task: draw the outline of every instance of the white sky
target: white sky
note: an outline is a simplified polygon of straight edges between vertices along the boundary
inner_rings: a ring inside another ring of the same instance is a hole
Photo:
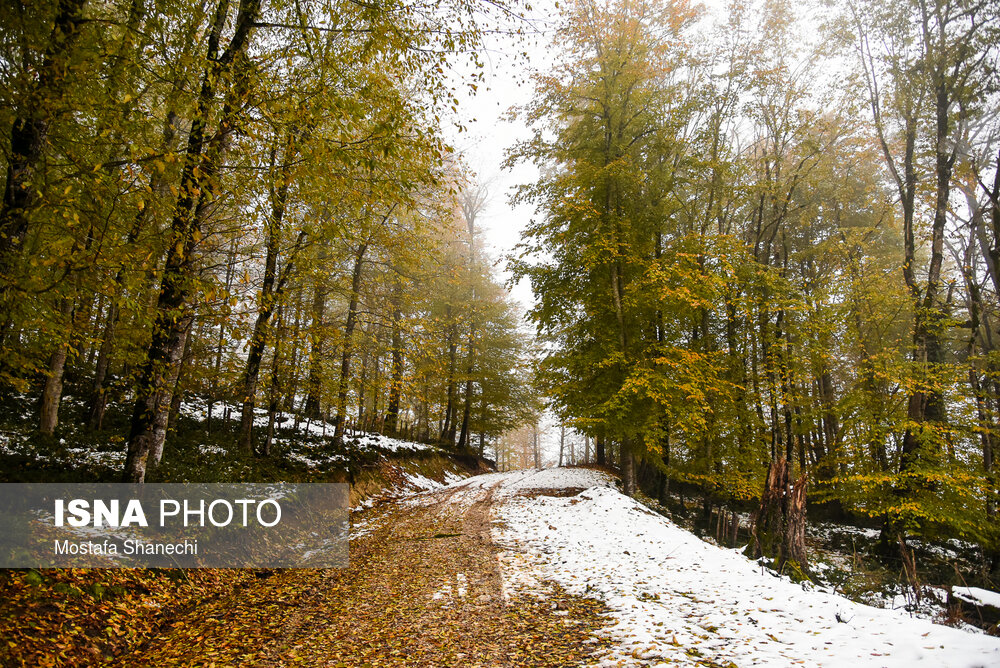
[[[507,152],[516,142],[530,138],[530,133],[522,118],[511,121],[504,118],[512,108],[522,106],[531,100],[534,89],[531,72],[547,69],[548,44],[558,12],[554,0],[533,3],[523,38],[501,35],[489,35],[483,59],[485,66],[485,80],[474,95],[463,83],[462,73],[471,71],[463,60],[454,73],[454,83],[460,103],[456,120],[467,128],[461,134],[451,127],[445,127],[447,139],[463,157],[465,162],[475,173],[479,182],[487,184],[490,197],[479,219],[484,235],[484,246],[496,265],[497,274],[505,280],[511,275],[506,270],[505,257],[514,251],[524,228],[534,214],[531,206],[513,206],[509,199],[518,184],[533,183],[537,177],[537,170],[531,164],[521,164],[509,170],[501,168]],[[554,416],[547,411],[542,420],[543,459],[553,462],[558,458],[558,429]],[[529,283],[524,279],[511,289],[511,297],[520,304],[522,313],[534,303]],[[525,323],[525,329],[533,331],[533,327]]]
[[[460,102],[457,118],[468,130],[461,133],[446,127],[447,138],[475,172],[480,183],[486,183],[490,194],[486,208],[481,217],[486,249],[497,264],[497,271],[505,278],[509,277],[504,260],[520,240],[522,231],[534,212],[530,206],[511,206],[510,197],[517,185],[536,181],[537,172],[532,165],[522,164],[510,170],[501,169],[505,154],[517,141],[526,139],[531,135],[523,120],[508,121],[503,118],[511,108],[519,107],[530,101],[534,88],[531,79],[531,71],[544,70],[548,63],[548,44],[558,11],[553,0],[533,3],[533,8],[528,14],[524,38],[501,35],[488,35],[484,57],[485,81],[474,95],[466,86],[456,85]],[[530,287],[525,280],[511,290],[512,297],[527,309],[533,302]],[[456,81],[467,68],[464,64],[456,70]],[[529,59],[519,56],[526,51]]]

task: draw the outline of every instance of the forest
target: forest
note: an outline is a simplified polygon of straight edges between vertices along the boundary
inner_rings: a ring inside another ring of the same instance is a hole
[[[536,7],[514,0],[52,0],[0,5],[0,155],[5,163],[0,241],[0,481],[348,481],[353,503],[370,494],[356,476],[389,466],[363,444],[382,442],[435,468],[427,490],[486,470],[545,469],[554,440],[560,444],[554,498],[602,488],[563,464],[582,464],[616,477],[623,493],[798,583],[818,578],[809,526],[828,521],[870,531],[850,563],[884,566],[920,600],[931,546],[952,545],[968,558],[947,577],[995,591],[1000,580],[1000,101],[1000,4],[993,0],[726,0],[579,0]],[[495,169],[532,170],[538,177],[504,193],[477,171],[457,140],[470,124],[469,100],[488,85],[494,49],[510,49],[531,93],[504,118],[524,131]],[[492,520],[466,516],[460,529],[401,509],[378,532],[417,525],[432,537],[465,540]],[[497,252],[482,220],[490,202],[504,197],[528,218],[501,222],[522,230],[517,245]],[[570,591],[567,607],[593,623],[597,613]],[[500,486],[522,484],[512,473],[481,499],[488,506]],[[511,294],[528,285],[534,300],[522,306]],[[64,463],[97,452],[89,469]],[[551,665],[530,657],[508,665]]]
[[[560,416],[596,439],[599,460],[614,445],[626,494],[640,486],[666,502],[673,482],[697,491],[706,522],[717,505],[740,504],[754,509],[753,550],[791,568],[806,568],[805,506],[870,519],[880,527],[883,554],[912,565],[908,539],[959,538],[979,545],[994,579],[1000,566],[995,455],[998,411],[997,299],[1000,287],[1000,127],[997,67],[1000,41],[1000,8],[995,2],[919,0],[889,3],[848,0],[803,12],[792,2],[731,3],[724,18],[707,23],[694,3],[622,2],[574,4],[559,30],[560,57],[553,69],[537,76],[535,100],[522,112],[535,133],[510,152],[510,160],[536,162],[542,177],[517,193],[539,210],[513,262],[517,275],[530,278],[537,301],[530,313],[550,351],[540,363],[540,379]]]
[[[239,423],[225,447],[233,453],[268,458],[277,422],[324,419],[332,424],[333,447],[341,449],[346,429],[370,429],[477,451],[536,408],[530,390],[529,341],[518,331],[518,317],[483,250],[476,220],[488,192],[443,139],[443,127],[455,123],[456,93],[444,69],[455,52],[474,61],[489,15],[512,12],[502,5],[416,3],[296,2],[72,2],[6,5],[3,16],[3,123],[6,178],[0,222],[0,378],[6,395],[38,401],[30,419],[38,448],[59,447],[60,407],[68,388],[85,410],[71,419],[78,431],[115,433],[128,451],[120,479],[140,483],[159,462],[185,396],[207,401],[207,432]],[[267,425],[254,429],[254,409],[267,411]]]

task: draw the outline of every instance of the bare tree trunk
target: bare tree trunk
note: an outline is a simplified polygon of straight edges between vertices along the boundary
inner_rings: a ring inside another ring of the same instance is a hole
[[[364,257],[368,246],[368,242],[362,242],[357,247],[352,275],[351,292],[347,316],[344,331],[344,339],[338,388],[337,410],[333,446],[337,448],[342,447],[346,417],[348,386],[350,378],[350,370],[353,348],[353,334],[356,322],[356,316],[360,293]]]
[[[186,341],[188,329],[192,319],[188,315],[181,323],[182,329],[175,333],[175,339],[164,346],[173,356],[164,363],[169,375],[158,384],[158,391],[154,393],[146,392],[141,398],[143,403],[136,406],[136,412],[142,411],[143,415],[153,416],[153,422],[142,422],[143,431],[135,434],[137,420],[133,416],[133,432],[130,436],[125,468],[125,482],[144,482],[149,459],[153,465],[157,464],[161,455],[166,435],[172,392]]]
[[[314,420],[319,419],[321,412],[320,398],[322,383],[322,362],[325,352],[325,335],[324,322],[326,303],[326,297],[325,286],[316,283],[312,310],[313,320],[313,328],[309,359],[310,368],[307,383],[307,394],[303,411],[307,418]]]
[[[630,497],[634,497],[636,493],[636,478],[635,461],[630,439],[624,439],[621,444],[621,470],[623,486],[623,493]]]
[[[148,459],[152,467],[158,466],[161,461],[167,432],[175,427],[183,393],[181,385],[186,364],[188,359],[187,352],[190,339],[191,321],[181,333],[183,340],[180,346],[180,359],[177,364],[173,365],[169,384],[170,392],[169,409],[166,414],[166,418],[161,428],[158,422],[157,436],[150,450]]]
[[[446,442],[450,446],[454,446],[455,441],[456,383],[455,377],[457,362],[457,329],[454,323],[450,323],[448,337],[449,363],[447,393],[447,400],[444,425],[441,432],[441,440]],[[447,310],[447,317],[450,321],[452,309],[449,304]]]
[[[68,340],[58,343],[49,360],[46,379],[40,401],[40,411],[39,432],[49,436],[53,435],[58,422],[58,412],[62,394],[64,370],[70,344]],[[69,336],[73,326],[73,300],[64,297],[61,301],[60,314],[66,321],[66,332]]]
[[[779,568],[783,568],[787,564],[791,563],[798,573],[805,573],[808,567],[808,561],[805,541],[807,476],[804,472],[786,492],[786,507],[784,515],[785,522]]]
[[[393,436],[397,436],[401,394],[403,369],[403,361],[401,319],[402,284],[397,280],[393,290],[392,303],[393,311],[392,315],[391,352],[391,375],[389,395],[385,422],[388,433]]]
[[[262,452],[263,456],[269,457],[271,453],[271,446],[273,441],[277,411],[281,394],[279,390],[280,382],[280,363],[281,347],[285,334],[284,305],[280,303],[276,315],[278,331],[275,341],[273,353],[270,383],[268,390],[269,399],[268,408],[268,422],[265,440]]]
[[[107,391],[104,384],[107,377],[114,342],[115,330],[119,312],[113,298],[110,303],[95,367],[95,372],[92,385],[91,396],[88,408],[88,430],[93,431],[101,430],[107,403]]]
[[[805,546],[806,506],[807,476],[805,472],[794,482],[790,480],[790,467],[785,457],[777,457],[770,465],[763,495],[752,529],[754,558],[764,556],[775,559],[779,570],[791,561],[799,573],[807,573],[808,563]]]
[[[559,461],[558,466],[563,468],[564,462],[565,434],[565,426],[561,424],[560,427],[560,433],[559,456]]]
[[[294,314],[291,339],[292,343],[290,352],[288,356],[287,373],[287,383],[284,388],[281,406],[288,412],[295,411],[295,400],[298,389],[299,379],[299,371],[298,367],[300,346],[303,288],[300,283],[294,304]],[[299,413],[295,412],[295,429],[298,425]]]
[[[778,558],[783,532],[783,517],[782,508],[788,483],[787,460],[782,457],[776,457],[770,463],[759,508],[755,517],[752,531],[753,537],[753,558],[765,557]]]
[[[539,440],[538,427],[537,422],[533,426],[533,438],[532,443],[533,447],[534,467],[537,469],[541,469],[541,457]]]
[[[368,419],[367,406],[367,390],[369,382],[369,370],[370,356],[369,352],[366,348],[362,353],[361,358],[361,368],[357,385],[357,418],[355,427],[365,431]]]
[[[470,440],[469,432],[470,428],[472,396],[474,391],[474,385],[471,377],[466,379],[464,394],[465,392],[462,424],[458,444],[459,450],[463,449],[469,444]],[[472,370],[470,361],[470,366],[469,373],[471,374]]]
[[[666,506],[669,501],[669,496],[670,480],[669,469],[671,461],[670,440],[670,425],[668,424],[665,430],[661,448],[661,462],[664,469],[661,473],[657,499],[661,505]]]

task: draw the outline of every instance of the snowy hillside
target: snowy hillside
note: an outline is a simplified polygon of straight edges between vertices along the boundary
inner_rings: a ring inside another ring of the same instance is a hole
[[[723,665],[754,666],[816,665],[821,666],[1000,666],[1000,638],[942,626],[897,610],[880,609],[855,603],[836,594],[776,576],[736,551],[710,545],[615,490],[603,474],[580,470],[554,469],[477,477],[462,485],[469,488],[499,483],[494,539],[507,551],[500,557],[508,587],[543,591],[542,581],[556,582],[571,593],[598,598],[614,612],[606,632],[616,643],[603,665],[701,665],[706,660]]]

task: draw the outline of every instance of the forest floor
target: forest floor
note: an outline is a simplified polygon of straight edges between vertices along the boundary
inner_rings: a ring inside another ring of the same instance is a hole
[[[594,634],[605,622],[605,608],[595,600],[568,594],[556,586],[547,586],[544,598],[531,594],[511,594],[504,589],[496,546],[491,535],[493,498],[498,483],[489,488],[478,488],[471,499],[460,485],[399,501],[382,503],[357,513],[352,531],[350,567],[338,570],[288,570],[276,572],[174,620],[163,633],[117,659],[113,665],[192,666],[422,666],[572,666],[592,664],[605,642]]]
[[[350,568],[342,570],[278,572],[175,621],[168,631],[118,660],[117,665],[396,666],[795,666],[1000,666],[1000,639],[965,629],[949,628],[904,612],[861,605],[824,588],[778,576],[735,550],[711,545],[616,490],[610,475],[588,469],[552,469],[476,476],[439,489],[388,500],[353,514]]]
[[[827,586],[792,581],[745,557],[740,550],[713,545],[618,491],[611,475],[582,467],[485,474],[459,480],[456,473],[436,471],[437,482],[419,473],[397,470],[389,488],[352,509],[350,565],[344,569],[197,571],[174,586],[164,582],[142,595],[144,583],[125,584],[121,595],[84,607],[92,593],[83,576],[99,578],[100,569],[19,574],[7,586],[21,604],[0,615],[0,630],[18,630],[17,645],[34,649],[9,665],[216,666],[431,666],[437,668],[587,666],[794,666],[905,667],[919,665],[963,668],[1000,665],[1000,640],[969,627],[950,628],[899,609],[878,608],[851,601]],[[120,639],[111,655],[92,638],[93,629]],[[166,608],[174,588],[189,589],[185,604]],[[136,606],[161,607],[162,615],[139,614]],[[158,620],[150,629],[136,626],[147,617]]]

